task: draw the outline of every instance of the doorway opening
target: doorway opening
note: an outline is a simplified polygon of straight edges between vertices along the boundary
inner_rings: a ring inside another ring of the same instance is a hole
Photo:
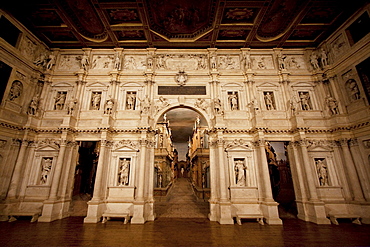
[[[209,211],[209,207],[208,200],[210,196],[209,154],[208,139],[207,131],[208,127],[206,119],[193,109],[184,107],[170,109],[170,110],[162,114],[157,122],[156,127],[157,130],[154,163],[154,186],[155,208],[157,217],[177,217],[184,218],[193,217],[197,218],[199,217],[206,218]]]
[[[95,179],[97,164],[98,164],[99,150],[99,142],[95,141],[80,141],[78,153],[79,153],[78,160],[75,170],[74,177],[74,185],[72,195],[72,200],[70,210],[70,216],[87,216],[87,202],[90,201],[93,195]]]
[[[297,206],[295,200],[295,195],[288,154],[287,147],[290,142],[278,141],[272,141],[267,143],[266,148],[266,152],[267,158],[273,197],[274,200],[279,203],[278,209],[279,211],[279,217],[283,219],[290,218],[297,218],[298,211],[297,210]]]

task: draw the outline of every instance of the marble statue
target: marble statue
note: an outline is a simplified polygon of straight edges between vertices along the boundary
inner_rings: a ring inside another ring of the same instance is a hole
[[[214,108],[215,114],[220,115],[222,115],[224,113],[223,110],[222,104],[220,99],[214,99]]]
[[[63,110],[64,106],[66,102],[66,92],[58,92],[58,93],[55,99],[54,108],[56,110]]]
[[[328,174],[327,167],[322,159],[316,161],[316,165],[319,181],[321,186],[328,186]]]
[[[281,54],[278,54],[277,57],[279,70],[285,70],[286,68],[285,60],[286,56],[282,56]]]
[[[56,58],[55,55],[51,54],[50,53],[47,64],[46,65],[47,70],[51,70],[53,66],[54,66],[56,62]]]
[[[338,108],[338,104],[336,100],[337,99],[335,99],[329,95],[327,96],[325,101],[326,101],[327,106],[329,109],[332,115],[340,114],[339,113]]]
[[[266,94],[264,96],[266,108],[268,110],[275,110],[273,102],[272,94],[269,93],[271,92],[266,92]]]
[[[113,100],[110,99],[106,101],[105,112],[103,113],[108,115],[112,114],[113,110],[114,103]]]
[[[243,160],[236,160],[234,163],[235,176],[236,180],[236,185],[241,187],[246,186],[246,181],[245,170],[248,168],[245,165]]]
[[[310,56],[310,62],[313,67],[315,70],[319,69],[318,60],[317,56],[315,52],[312,52]]]
[[[130,161],[125,158],[124,159],[120,159],[120,163],[119,178],[119,184],[120,186],[124,186],[128,185],[129,181],[129,175]]]
[[[46,64],[46,60],[47,61],[46,55],[45,53],[41,53],[39,57],[34,61],[34,63],[36,66],[40,66],[40,64],[43,68]]]
[[[236,93],[234,92],[233,92],[228,96],[229,104],[230,102],[230,107],[231,111],[238,110],[238,97]]]
[[[113,68],[113,69],[117,70],[121,70],[121,61],[118,51],[115,55],[114,59]]]
[[[357,100],[361,98],[360,96],[360,92],[357,84],[355,80],[353,79],[349,79],[349,81],[348,79],[346,83],[348,90],[349,88],[350,98],[353,100]]]
[[[48,176],[51,170],[52,164],[52,158],[44,158],[43,161],[42,167],[41,176],[40,180],[42,184],[45,184],[47,181]]]
[[[93,92],[91,104],[92,104],[92,109],[94,110],[98,110],[100,109],[101,97],[101,93],[99,92]]]
[[[212,54],[210,60],[210,67],[214,70],[218,69],[217,68],[217,56],[214,54]]]
[[[72,115],[76,107],[77,103],[77,99],[71,99],[68,103],[67,109],[67,113],[68,115]]]
[[[151,103],[149,98],[147,94],[143,100],[138,99],[140,100],[141,109],[141,113],[144,114],[148,114],[150,110]]]
[[[250,70],[252,67],[252,63],[251,59],[250,54],[246,53],[248,54],[245,54],[244,58],[245,66],[245,70]]]
[[[88,69],[89,63],[89,59],[87,53],[85,52],[82,56],[80,62],[80,68],[84,70],[85,71],[89,70]]]
[[[27,114],[32,115],[36,115],[38,108],[38,102],[39,104],[38,98],[36,95],[31,101],[29,105],[29,107],[27,111]]]
[[[311,108],[309,102],[309,93],[307,92],[303,93],[305,92],[300,92],[300,94],[299,94],[302,110],[311,110]]]
[[[323,67],[328,66],[328,58],[325,50],[323,49],[321,49],[321,63]]]
[[[128,110],[135,110],[136,96],[134,92],[127,92],[126,108]]]

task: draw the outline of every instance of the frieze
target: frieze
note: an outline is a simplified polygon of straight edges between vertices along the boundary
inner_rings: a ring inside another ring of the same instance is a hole
[[[176,71],[183,70],[202,70],[207,69],[208,57],[206,54],[158,54],[156,58],[156,66],[157,70],[178,70]]]
[[[138,55],[126,54],[124,57],[123,68],[126,70],[145,70],[146,68],[146,62],[147,56],[145,55]]]
[[[240,68],[240,56],[238,55],[228,55],[222,56],[224,55],[219,55],[218,58],[218,69],[223,70],[239,70]]]
[[[77,56],[75,55],[61,55],[59,61],[59,63],[57,69],[60,70],[68,71],[71,70],[78,70],[80,67],[79,61]]]

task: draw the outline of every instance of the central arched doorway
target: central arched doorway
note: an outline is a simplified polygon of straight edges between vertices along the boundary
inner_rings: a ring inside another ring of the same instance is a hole
[[[156,124],[156,145],[154,153],[154,200],[155,198],[154,208],[157,218],[165,217],[202,218],[208,217],[209,209],[208,199],[210,198],[210,162],[208,140],[208,135],[209,123],[202,113],[190,107],[177,106],[167,109],[159,114]]]

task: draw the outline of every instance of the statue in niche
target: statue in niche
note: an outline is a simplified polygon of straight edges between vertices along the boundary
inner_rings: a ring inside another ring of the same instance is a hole
[[[198,98],[194,105],[196,107],[201,109],[205,111],[207,110],[208,106],[207,102],[204,100],[206,99]]]
[[[124,159],[120,159],[120,169],[118,174],[119,178],[119,185],[122,186],[127,186],[129,183],[129,176],[130,160],[129,160],[125,158]]]
[[[326,98],[325,102],[326,100],[326,105],[327,105],[332,115],[340,114],[339,113],[338,108],[338,104],[335,98],[334,98],[329,95],[328,94]]]
[[[8,99],[8,100],[13,101],[21,96],[23,90],[23,86],[21,82],[17,80],[15,80],[12,84],[12,85],[9,92]]]
[[[50,54],[48,58],[48,61],[46,65],[47,70],[51,70],[53,66],[54,66],[56,62],[56,58],[55,55],[51,54]]]
[[[86,52],[82,55],[83,56],[79,58],[80,60],[80,69],[84,69],[82,70],[86,71],[88,70],[89,63],[89,59],[87,54]]]
[[[321,63],[323,67],[329,66],[328,65],[328,58],[325,50],[322,48],[321,51]]]
[[[110,99],[106,101],[104,114],[111,115],[113,111],[114,103],[112,99]]]
[[[231,111],[238,110],[238,96],[236,92],[232,92],[231,94],[230,92],[228,98],[229,102]]]
[[[279,66],[279,70],[284,70],[286,69],[286,65],[285,62],[286,56],[282,56],[282,55],[280,52],[277,56],[278,66]]]
[[[117,52],[114,57],[113,69],[117,70],[121,70],[121,61],[119,53]]]
[[[67,92],[63,92],[62,91],[58,92],[56,97],[55,100],[54,109],[57,110],[63,110],[64,106],[66,102],[66,96]]]
[[[220,99],[214,99],[214,108],[215,114],[222,115],[224,113],[223,110],[222,104]]]
[[[129,110],[135,110],[136,98],[136,92],[127,92],[126,109]]]
[[[94,110],[98,110],[100,109],[101,97],[101,93],[99,92],[93,92],[91,104],[92,104],[92,109]]]
[[[67,109],[67,113],[68,115],[72,115],[76,107],[77,103],[77,99],[71,99],[68,103]]]
[[[40,179],[41,183],[41,184],[45,184],[47,181],[48,176],[51,170],[52,164],[52,158],[43,158],[42,164],[41,177]]]
[[[312,52],[310,56],[310,62],[311,64],[315,70],[319,69],[318,60],[318,58],[315,52]]]
[[[236,181],[236,185],[242,187],[246,186],[246,181],[245,170],[247,169],[246,165],[245,165],[243,160],[235,160],[234,162],[234,166]]]
[[[360,92],[357,84],[355,80],[354,79],[350,79],[348,80],[347,80],[346,84],[350,94],[351,99],[353,100],[357,100],[361,98],[360,96]]]
[[[273,99],[273,93],[270,94],[270,92],[266,92],[264,96],[266,108],[268,110],[275,110]]]
[[[307,92],[300,92],[300,94],[299,94],[302,110],[311,110],[311,108],[309,102],[310,96],[309,98],[309,93]]]
[[[148,114],[150,110],[150,106],[151,106],[150,100],[148,96],[147,94],[143,100],[138,99],[140,100],[141,109],[141,113],[144,114]]]
[[[135,70],[137,67],[135,59],[133,56],[131,56],[126,60],[124,65],[125,69],[131,70]]]
[[[38,108],[39,101],[37,96],[34,96],[29,105],[27,112],[27,114],[32,115],[36,115]]]
[[[326,160],[322,159],[319,159],[317,160],[316,161],[316,167],[320,184],[320,186],[328,186],[328,174],[327,167],[324,161]]]

